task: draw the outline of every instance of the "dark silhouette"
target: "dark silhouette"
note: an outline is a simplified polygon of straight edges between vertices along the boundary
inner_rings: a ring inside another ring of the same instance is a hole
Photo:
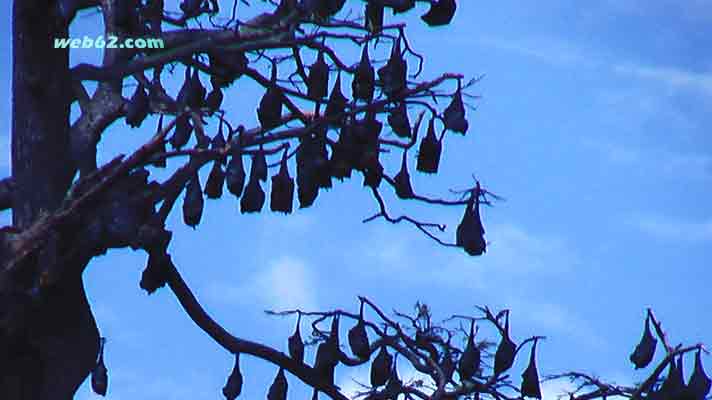
[[[495,315],[481,307],[479,316],[454,316],[441,324],[434,322],[426,305],[417,304],[415,316],[396,314],[400,322],[390,318],[368,299],[360,298],[360,312],[290,310],[277,315],[298,315],[294,334],[287,341],[288,352],[234,336],[208,315],[179,274],[168,251],[172,233],[164,227],[182,193],[182,221],[194,228],[200,225],[205,199],[220,199],[228,193],[239,200],[241,213],[263,212],[269,190],[270,211],[289,214],[293,212],[295,192],[300,209],[314,205],[320,191],[334,187],[334,181],[361,175],[378,205],[378,212],[363,222],[382,218],[393,225],[405,221],[443,246],[463,248],[467,255],[485,254],[484,228],[479,208],[498,198],[475,181],[454,200],[419,195],[407,170],[427,117],[426,130],[414,155],[417,172],[437,174],[447,132],[466,136],[468,91],[478,80],[447,72],[427,82],[419,79],[424,56],[416,53],[397,14],[413,10],[416,0],[368,0],[347,2],[362,13],[345,13],[346,0],[270,0],[274,11],[252,16],[248,1],[182,0],[178,12],[165,9],[163,0],[17,0],[13,2],[12,176],[0,181],[0,209],[12,209],[12,226],[0,229],[0,400],[72,399],[77,389],[90,376],[93,390],[102,395],[110,393],[110,361],[103,358],[105,339],[101,338],[83,288],[82,274],[93,258],[112,248],[142,250],[149,256],[138,286],[150,294],[168,285],[189,317],[236,360],[221,392],[227,400],[238,398],[249,372],[240,370],[240,355],[246,353],[278,367],[267,399],[284,400],[288,396],[289,379],[297,378],[313,388],[313,400],[322,395],[339,400],[347,399],[333,383],[336,367],[371,366],[369,399],[454,399],[459,397],[513,399],[521,396],[541,397],[540,381],[534,357],[540,336],[533,336],[517,344],[509,337],[509,309]],[[571,372],[557,377],[583,381],[573,399],[605,398],[614,394],[630,398],[701,399],[709,392],[710,382],[701,366],[702,345],[671,347],[650,310],[646,320],[646,335],[630,359],[640,369],[651,363],[649,321],[667,352],[647,380],[634,388],[609,385],[587,375]],[[104,48],[102,65],[81,64],[70,68],[69,48],[54,48],[54,38],[67,38],[69,25],[84,10],[100,10],[106,37],[161,39],[162,48]],[[445,226],[407,216],[391,216],[381,195],[381,190],[392,189],[399,198],[439,206],[465,207],[465,213],[451,239],[442,239]],[[149,116],[159,116],[156,133],[130,155],[119,155],[104,165],[97,165],[97,146],[108,126],[123,119],[129,129],[145,124]],[[223,109],[226,92],[241,79],[250,79],[264,88],[264,95],[254,104],[260,126],[248,127],[231,119],[230,109]],[[456,13],[456,0],[417,0],[430,6],[420,19],[429,26],[449,25]],[[532,342],[529,365],[517,387],[508,373],[522,346]],[[500,331],[500,344],[493,355],[490,340],[476,340],[475,320],[493,324]],[[393,177],[386,172],[379,157],[385,151],[402,152],[401,170]],[[429,382],[405,381],[397,373],[399,359],[431,379]],[[685,386],[680,363],[684,354],[697,350],[693,376]],[[166,158],[186,160],[167,179],[157,182],[153,168],[167,168]],[[182,76],[183,84],[177,93],[167,93],[162,83],[167,75]],[[353,64],[340,57],[343,48],[357,45],[362,58]],[[347,335],[351,356],[342,350],[339,322],[352,324]],[[388,60],[371,59],[368,47],[389,46]],[[305,343],[299,329],[303,318],[311,319],[311,338]],[[130,99],[122,98],[123,84],[137,83]],[[78,103],[81,114],[70,123],[70,105]],[[197,175],[200,168],[211,168],[204,186]],[[343,93],[342,80],[351,80],[351,99]],[[90,97],[84,85],[96,81],[97,89]],[[452,321],[470,322],[469,334]],[[304,351],[316,346],[314,363]],[[667,377],[661,385],[659,376],[669,366]],[[386,135],[383,119],[396,138]],[[330,330],[321,330],[320,324],[330,322]],[[242,158],[249,158],[249,176]]]

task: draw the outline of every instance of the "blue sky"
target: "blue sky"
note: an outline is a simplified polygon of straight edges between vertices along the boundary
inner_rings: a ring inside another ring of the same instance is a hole
[[[643,379],[643,372],[634,372],[627,358],[641,333],[645,307],[653,307],[674,342],[712,341],[709,262],[712,258],[712,136],[712,56],[712,4],[703,0],[645,2],[641,0],[603,1],[584,5],[571,1],[544,1],[534,4],[507,1],[461,1],[452,26],[428,30],[417,19],[424,7],[406,17],[411,43],[426,56],[425,77],[432,77],[446,71],[486,77],[475,86],[477,112],[469,111],[470,129],[466,138],[448,134],[439,177],[413,176],[416,190],[433,195],[446,195],[449,188],[464,188],[474,172],[487,188],[508,199],[482,212],[490,246],[485,257],[469,258],[462,251],[439,247],[411,226],[359,222],[375,212],[377,205],[358,177],[321,195],[316,206],[287,217],[273,215],[243,216],[232,198],[207,202],[202,222],[197,231],[183,227],[179,207],[168,223],[175,234],[170,248],[177,266],[207,310],[233,334],[285,349],[294,322],[265,316],[263,309],[358,307],[357,295],[369,296],[384,308],[410,311],[417,299],[429,303],[439,319],[457,313],[473,313],[475,304],[512,308],[512,333],[516,341],[538,333],[549,338],[539,346],[540,374],[582,369],[623,384]],[[192,324],[168,289],[147,297],[137,286],[147,256],[127,251],[114,251],[93,261],[84,278],[102,335],[108,337],[106,359],[110,374],[109,399],[218,399],[233,359]],[[120,122],[111,126],[99,150],[102,160],[144,142],[156,126],[152,119],[133,131]],[[239,80],[225,102],[233,120],[252,126],[257,123],[253,109],[263,90]],[[398,202],[388,193],[392,213],[409,212],[423,219],[446,223],[451,240],[462,209],[420,207]],[[276,368],[244,357],[245,398],[263,396]],[[11,77],[10,12],[1,15],[0,73]],[[97,33],[92,13],[83,14],[72,34]],[[0,80],[1,114],[10,116],[10,79]],[[365,381],[365,370],[341,371],[337,383],[353,389],[352,378]],[[10,119],[0,119],[1,146],[8,155]],[[79,50],[72,62],[97,59],[91,51]],[[85,384],[76,398],[83,400],[96,398]],[[548,396],[567,386],[562,383],[544,386]],[[291,388],[304,391],[297,379],[288,377]],[[9,156],[3,157],[1,168],[9,172]],[[389,163],[386,169],[394,174],[398,163]],[[520,363],[513,370],[517,377],[525,365]],[[347,50],[355,63],[357,50]]]

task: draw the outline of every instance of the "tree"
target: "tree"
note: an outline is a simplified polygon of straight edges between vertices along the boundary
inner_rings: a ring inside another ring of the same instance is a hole
[[[416,171],[437,174],[445,135],[467,133],[465,91],[477,82],[449,72],[429,81],[419,80],[423,58],[409,43],[404,24],[384,24],[384,10],[402,13],[414,8],[415,0],[349,1],[349,6],[364,7],[365,18],[343,12],[346,1],[269,1],[270,11],[255,16],[247,2],[232,1],[225,20],[218,21],[219,1],[182,0],[179,15],[165,10],[162,0],[60,0],[49,4],[32,1],[14,1],[12,176],[1,181],[0,202],[4,209],[12,208],[13,225],[2,230],[2,271],[0,275],[0,379],[2,399],[69,399],[90,373],[96,393],[106,392],[107,374],[103,358],[103,343],[83,290],[82,274],[91,259],[115,247],[146,251],[149,257],[139,286],[150,294],[167,285],[195,323],[235,357],[235,369],[229,376],[222,394],[231,399],[240,392],[239,354],[252,354],[280,368],[267,397],[282,400],[289,385],[285,371],[332,398],[345,398],[332,383],[335,365],[355,366],[372,361],[370,398],[394,398],[400,393],[423,398],[453,398],[459,395],[510,398],[517,393],[537,397],[539,380],[535,364],[535,346],[542,337],[533,336],[516,345],[508,336],[509,310],[494,313],[483,307],[479,316],[454,316],[450,321],[469,322],[469,331],[432,321],[428,307],[418,304],[415,316],[396,315],[407,323],[400,325],[366,298],[360,298],[361,313],[286,311],[278,314],[312,318],[313,342],[318,343],[315,366],[304,362],[303,343],[296,331],[289,341],[289,357],[277,349],[233,336],[206,313],[183,280],[166,249],[172,237],[164,222],[183,192],[182,211],[185,224],[196,227],[201,221],[204,198],[223,197],[224,187],[239,200],[242,213],[261,212],[268,200],[261,182],[270,183],[269,208],[275,212],[292,213],[295,190],[300,207],[312,207],[320,191],[360,172],[378,204],[378,212],[366,221],[382,218],[391,223],[407,222],[443,246],[462,247],[471,256],[483,255],[486,245],[479,207],[498,198],[476,182],[456,201],[420,196],[410,183],[408,154],[417,144]],[[64,38],[78,10],[100,8],[107,38],[161,38],[162,48],[105,48],[102,66],[82,64],[69,68],[69,48],[54,48],[54,38]],[[464,206],[465,211],[452,240],[442,239],[443,225],[390,214],[380,191],[388,186],[402,199],[438,206]],[[121,155],[98,167],[96,146],[111,124],[123,121],[133,128],[144,123],[148,115],[160,115],[156,134],[128,156]],[[596,387],[596,391],[576,398],[596,398],[619,394],[634,398],[642,393],[675,391],[674,382],[658,388],[657,378],[668,363],[675,378],[673,359],[702,346],[670,347],[652,313],[648,314],[668,353],[647,381],[635,388],[613,387],[584,374],[563,374]],[[237,79],[250,79],[266,89],[255,107],[260,125],[251,129],[233,121],[221,106],[223,95]],[[429,26],[447,25],[457,11],[454,0],[438,0],[421,19]],[[508,372],[517,353],[531,342],[531,361],[520,387],[512,387]],[[433,381],[404,383],[398,377],[394,352]],[[474,340],[478,319],[494,325],[502,337],[493,355],[488,342]],[[393,177],[385,171],[379,157],[385,151],[402,151],[401,169]],[[168,94],[161,81],[177,67],[183,69],[183,85],[177,93]],[[154,173],[169,157],[188,160],[160,183]],[[339,347],[339,321],[357,321],[347,336],[353,357]],[[339,55],[348,46],[361,48],[361,59],[353,66]],[[374,62],[368,52],[376,46],[390,46],[389,59]],[[132,81],[138,83],[129,99],[122,97],[123,85]],[[70,123],[70,106],[77,101],[82,114]],[[203,167],[211,169],[204,185],[196,173]],[[386,122],[398,139],[388,139],[382,132]],[[380,322],[369,321],[363,314],[367,305]],[[90,96],[84,84],[97,81],[97,89]],[[303,52],[317,58],[307,69]],[[245,172],[243,157],[251,158],[249,175]],[[208,136],[209,123],[217,124],[217,132]],[[701,373],[699,393],[708,391]],[[449,82],[456,85],[455,91],[440,89]],[[351,91],[343,90],[341,80],[350,81]],[[634,357],[636,365],[643,364],[645,354]],[[456,339],[465,336],[467,344],[459,346]],[[268,182],[269,169],[279,170]],[[296,168],[296,183],[288,170]],[[209,76],[210,92],[202,83]],[[329,320],[330,330],[319,327]],[[187,27],[200,21],[198,30]]]

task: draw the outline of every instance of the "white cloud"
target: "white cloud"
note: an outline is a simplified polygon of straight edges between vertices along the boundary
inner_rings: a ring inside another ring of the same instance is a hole
[[[256,305],[265,309],[277,310],[297,307],[305,309],[316,309],[315,284],[311,271],[301,260],[289,257],[282,257],[271,263],[267,268],[259,270],[245,280],[239,285],[232,285],[222,282],[210,284],[208,290],[208,295],[217,301],[250,305]]]

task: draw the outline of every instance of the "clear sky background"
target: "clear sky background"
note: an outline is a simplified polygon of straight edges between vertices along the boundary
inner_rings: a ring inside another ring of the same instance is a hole
[[[537,333],[549,337],[539,347],[540,375],[578,369],[624,384],[642,379],[645,372],[634,372],[628,358],[642,331],[645,307],[652,307],[675,343],[712,342],[712,273],[709,269],[712,256],[712,55],[712,4],[708,1],[630,0],[587,2],[549,0],[532,3],[505,1],[463,1],[451,26],[429,30],[418,20],[424,6],[399,19],[408,23],[411,43],[426,56],[425,78],[456,71],[470,77],[486,75],[470,92],[483,96],[468,113],[470,129],[466,137],[447,134],[440,176],[427,178],[411,170],[417,192],[448,197],[448,189],[470,186],[473,172],[488,189],[508,199],[482,212],[490,246],[485,256],[471,259],[460,250],[440,247],[411,226],[360,221],[376,212],[377,205],[358,177],[320,195],[315,206],[286,217],[265,212],[257,216],[239,214],[239,202],[227,195],[222,201],[207,200],[203,220],[196,231],[183,226],[179,202],[168,226],[175,232],[171,250],[175,263],[206,309],[233,334],[285,349],[295,321],[265,316],[263,309],[358,309],[357,295],[369,296],[386,310],[410,311],[418,299],[431,305],[437,319],[475,311],[474,305],[512,308],[512,334],[516,341]],[[109,399],[158,400],[217,399],[234,359],[192,324],[168,289],[148,297],[138,286],[147,255],[122,249],[94,260],[85,274],[85,282],[101,334],[107,337],[106,362],[110,372]],[[9,173],[11,45],[10,5],[0,18],[1,90],[6,99],[0,105],[4,173]],[[257,122],[253,109],[264,91],[242,79],[227,93],[224,105],[233,121],[253,127]],[[140,129],[129,129],[121,120],[110,127],[100,146],[101,160],[146,141],[155,128],[155,119],[148,119]],[[447,239],[452,240],[463,209],[412,207],[387,195],[392,213],[410,212],[420,219],[448,223]],[[262,398],[277,369],[258,360],[243,357],[244,398]],[[96,12],[81,13],[72,34],[100,34]],[[367,369],[340,370],[337,384],[353,391],[352,379],[367,381]],[[97,60],[95,50],[77,50],[71,62]],[[288,376],[293,398],[308,395],[296,378]],[[567,387],[565,383],[545,384],[546,399]],[[86,383],[76,397],[82,400],[97,398]],[[512,371],[516,383],[526,361],[523,357]],[[345,52],[356,63],[357,48]],[[391,162],[386,169],[395,174],[397,166]],[[703,359],[712,372],[712,358]]]

